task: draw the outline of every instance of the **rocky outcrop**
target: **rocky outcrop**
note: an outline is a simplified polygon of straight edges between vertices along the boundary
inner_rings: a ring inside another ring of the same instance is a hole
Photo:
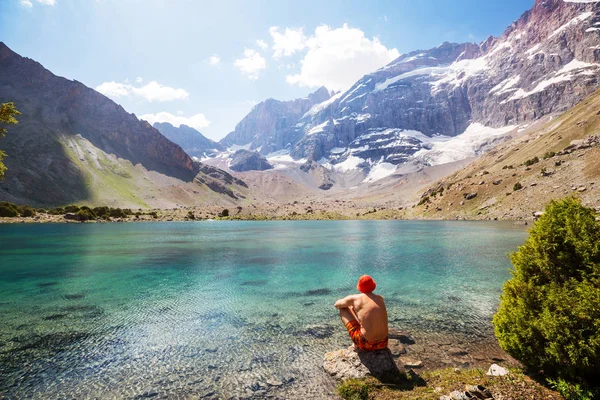
[[[243,120],[239,122],[234,131],[230,133],[219,142],[224,146],[229,147],[234,145],[247,146],[249,150],[255,150],[265,155],[282,149],[289,148],[298,140],[296,131],[292,129],[301,117],[315,105],[323,102],[330,98],[330,94],[326,87],[322,87],[305,98],[288,101],[280,101],[273,99],[269,99],[254,106],[250,112]]]
[[[155,128],[168,139],[182,147],[187,154],[193,157],[202,158],[215,156],[219,152],[226,149],[221,144],[207,138],[195,129],[183,124],[178,127],[174,127],[172,124],[165,122],[161,123],[157,122],[152,126]]]
[[[367,352],[359,350],[355,351],[352,345],[349,348],[332,352],[326,353],[324,357],[323,367],[326,372],[338,380],[344,380],[354,378],[364,378],[368,376],[373,376],[386,383],[396,383],[406,378],[405,373],[399,369],[389,349]]]
[[[233,171],[237,172],[256,171],[262,171],[274,168],[267,160],[264,156],[259,153],[255,151],[251,151],[240,149],[231,155],[230,159],[229,168]]]

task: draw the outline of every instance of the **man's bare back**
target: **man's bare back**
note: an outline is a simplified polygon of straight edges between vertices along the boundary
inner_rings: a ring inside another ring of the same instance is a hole
[[[354,318],[357,319],[361,326],[361,333],[366,339],[372,342],[384,339],[388,336],[388,317],[383,297],[373,293],[365,294],[361,294],[351,295],[339,300],[335,303],[336,309],[349,308],[352,313]],[[345,324],[349,321],[344,321]]]
[[[355,345],[362,350],[378,350],[387,347],[388,335],[388,318],[385,303],[383,297],[372,293],[376,286],[372,278],[365,275],[360,278],[357,287],[361,294],[351,295],[337,301],[334,306],[340,310],[340,316],[349,333]]]

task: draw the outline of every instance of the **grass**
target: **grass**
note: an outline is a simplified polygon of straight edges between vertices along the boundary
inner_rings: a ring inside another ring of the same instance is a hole
[[[502,377],[495,377],[487,376],[484,370],[475,368],[458,370],[458,373],[452,368],[424,371],[420,376],[414,375],[403,385],[391,385],[383,384],[374,378],[354,379],[343,382],[338,386],[338,393],[345,400],[438,400],[441,395],[447,395],[454,390],[465,391],[465,385],[481,385],[491,390],[494,398],[515,399],[563,399],[558,393],[552,391],[526,375],[519,369],[511,369],[509,375]]]

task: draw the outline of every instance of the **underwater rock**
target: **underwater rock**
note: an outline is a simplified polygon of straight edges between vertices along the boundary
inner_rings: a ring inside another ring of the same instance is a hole
[[[82,299],[86,296],[85,293],[77,293],[73,294],[65,294],[63,297],[68,300],[75,300]]]
[[[324,339],[332,336],[335,329],[331,326],[312,326],[314,327],[309,327],[305,332],[305,334],[309,335],[315,338],[322,339]]]
[[[305,296],[323,296],[332,294],[332,290],[326,288],[323,288],[319,289],[309,290],[304,293]]]
[[[355,351],[353,345],[346,349],[326,353],[324,357],[323,367],[326,372],[337,379],[342,380],[357,378],[364,378],[368,376],[373,376],[383,382],[390,383],[398,382],[406,378],[405,373],[399,369],[395,362],[389,349],[380,350],[368,352],[360,350]]]

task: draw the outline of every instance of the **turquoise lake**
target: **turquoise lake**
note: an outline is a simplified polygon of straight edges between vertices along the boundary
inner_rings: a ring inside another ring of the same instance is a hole
[[[503,282],[510,278],[508,254],[524,242],[527,235],[525,227],[497,222],[327,221],[223,222],[96,224],[0,224],[0,398],[188,398],[192,397],[219,398],[321,398],[330,396],[336,388],[321,368],[324,352],[345,348],[351,344],[332,304],[339,298],[356,291],[356,280],[361,274],[372,274],[386,300],[391,327],[406,331],[449,335],[462,339],[493,337],[491,319],[497,307]]]

